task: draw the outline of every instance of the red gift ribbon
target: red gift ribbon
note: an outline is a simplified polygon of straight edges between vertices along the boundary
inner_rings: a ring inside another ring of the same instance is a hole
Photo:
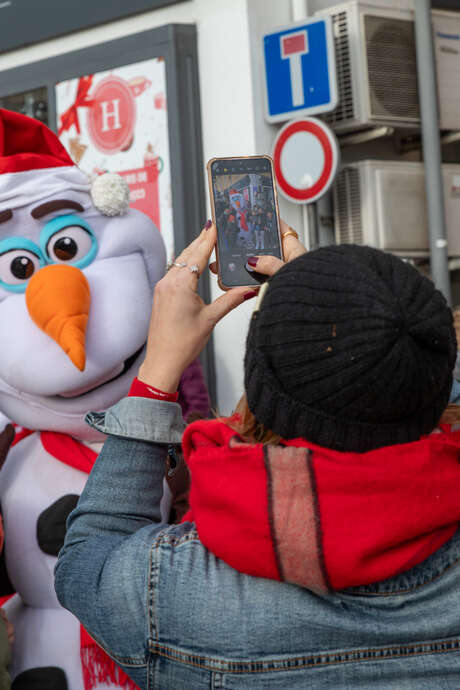
[[[70,129],[72,125],[75,125],[77,133],[80,134],[80,126],[77,111],[78,107],[90,107],[94,104],[94,100],[88,98],[88,93],[92,85],[93,75],[84,76],[79,79],[75,101],[60,117],[61,125],[58,132],[59,137],[63,131]]]

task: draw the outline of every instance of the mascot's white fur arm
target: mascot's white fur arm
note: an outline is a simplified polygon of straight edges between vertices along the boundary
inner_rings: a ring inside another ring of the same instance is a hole
[[[7,424],[11,422],[11,420],[5,415],[0,411],[0,432],[4,430]]]
[[[161,235],[147,216],[128,208],[128,192],[122,179],[109,175],[96,179],[93,199],[89,178],[75,166],[55,135],[38,121],[0,109],[0,408],[4,416],[33,431],[13,446],[0,473],[0,498],[4,521],[6,566],[15,594],[5,607],[16,628],[11,677],[34,680],[34,687],[79,690],[113,688],[126,682],[81,629],[78,621],[58,604],[53,585],[53,571],[67,516],[81,492],[96,454],[88,444],[104,441],[83,422],[87,411],[105,409],[126,395],[143,355],[154,285],[164,273],[166,257]]]

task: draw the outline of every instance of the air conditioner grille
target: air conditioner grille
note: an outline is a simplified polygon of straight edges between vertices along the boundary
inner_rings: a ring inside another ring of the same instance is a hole
[[[420,117],[417,79],[414,22],[410,21],[371,15],[364,15],[364,26],[369,85],[370,113],[372,117],[379,117],[419,121]]]
[[[336,187],[336,241],[340,244],[344,243],[363,244],[363,228],[361,202],[360,173],[358,169],[352,167],[342,168],[337,178]]]
[[[350,55],[349,41],[348,18],[347,12],[340,12],[332,16],[336,61],[337,78],[338,88],[338,106],[334,111],[325,115],[324,120],[330,124],[339,123],[353,118],[354,112]]]

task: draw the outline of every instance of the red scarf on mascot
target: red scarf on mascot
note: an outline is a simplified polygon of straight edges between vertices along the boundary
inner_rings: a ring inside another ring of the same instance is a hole
[[[460,520],[460,502],[458,498],[460,483],[460,431],[452,432],[447,428],[415,442],[387,447],[360,454],[332,451],[298,439],[285,442],[278,446],[246,443],[224,422],[217,420],[195,422],[186,429],[183,440],[185,458],[191,474],[190,509],[183,519],[195,522],[201,542],[213,553],[238,571],[251,575],[294,583],[320,593],[377,582],[408,570],[425,559],[453,536]]]

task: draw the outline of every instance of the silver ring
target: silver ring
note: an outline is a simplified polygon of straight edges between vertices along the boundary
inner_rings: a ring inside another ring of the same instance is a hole
[[[170,260],[167,265],[167,270],[169,271],[172,267],[176,267],[181,268],[188,266],[186,262],[177,262],[173,260]]]
[[[198,265],[194,264],[193,265],[189,267],[190,272],[193,273],[199,273],[199,269]]]

